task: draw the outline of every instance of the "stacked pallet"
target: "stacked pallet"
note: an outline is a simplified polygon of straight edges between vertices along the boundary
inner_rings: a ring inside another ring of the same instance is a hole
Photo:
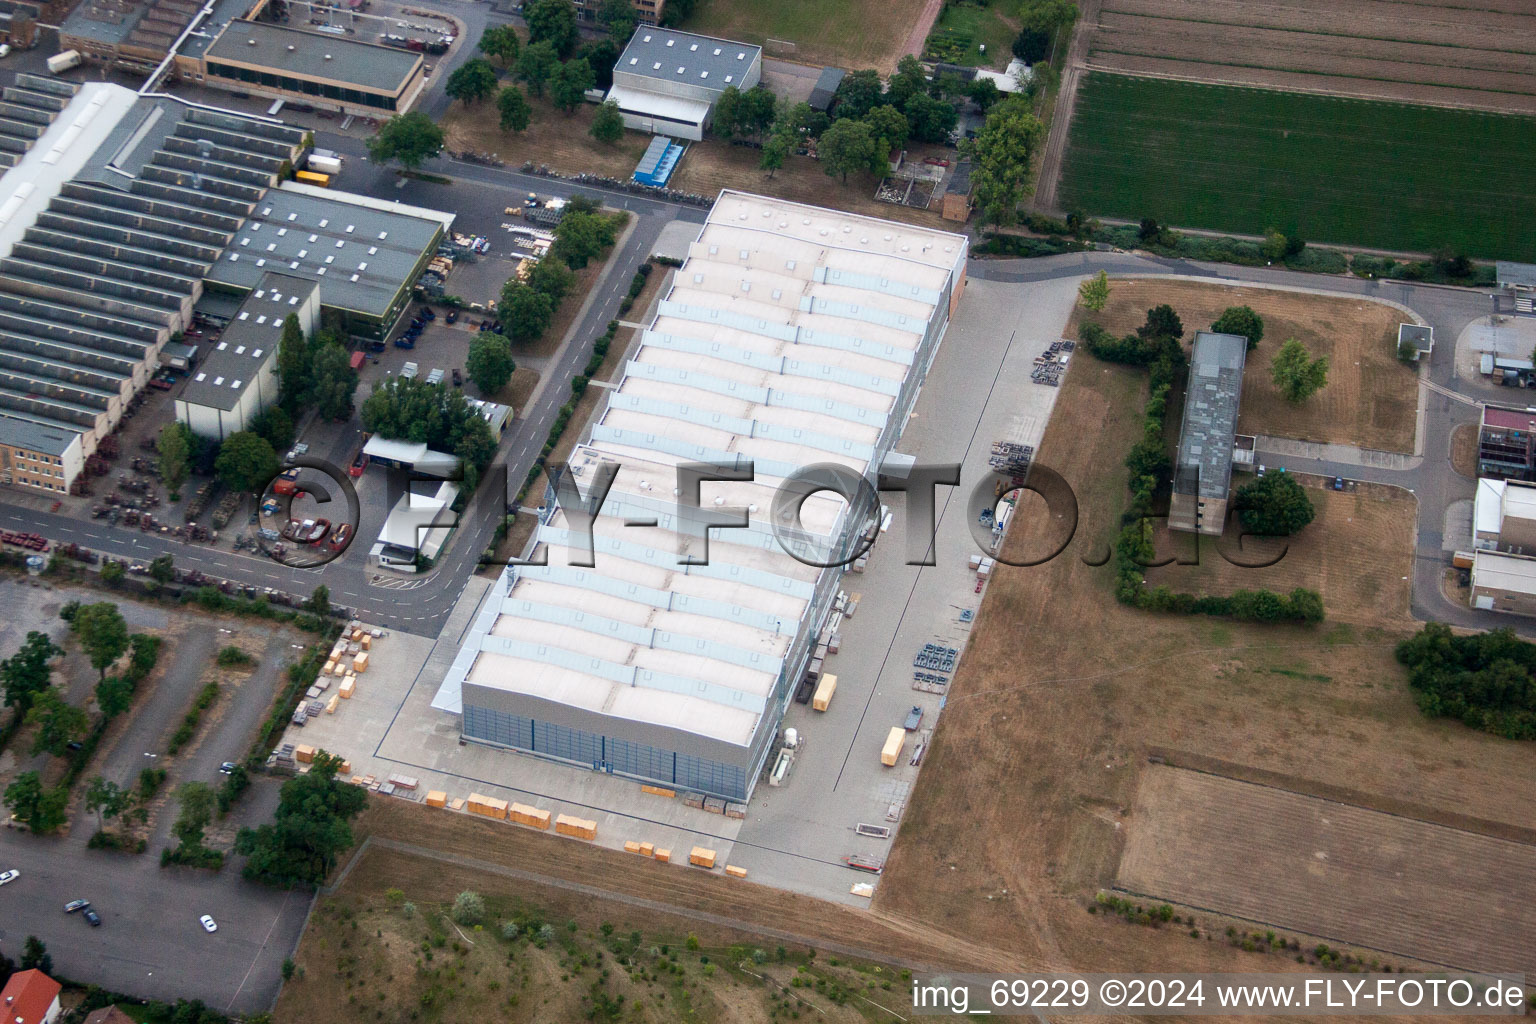
[[[444,808],[447,802],[446,793],[442,791],[435,791],[429,791],[426,795],[425,802],[427,806],[437,808]]]
[[[695,793],[685,793],[683,797],[684,804],[689,807],[699,809],[703,809],[704,805],[704,795]]]
[[[355,677],[349,677],[343,680],[338,689],[338,695],[344,699],[351,699],[355,691]]]
[[[368,652],[364,651],[355,655],[352,660],[352,668],[355,673],[362,674],[367,671],[370,656]]]
[[[671,852],[669,848],[656,848],[654,852],[654,859],[661,863],[669,863]]]
[[[725,803],[724,813],[726,817],[737,819],[745,819],[746,805],[738,803]]]
[[[714,850],[696,846],[691,851],[689,857],[690,865],[711,869],[715,866],[717,854]]]
[[[550,811],[514,802],[510,807],[510,819],[516,823],[546,830],[550,827]]]
[[[676,796],[675,790],[655,786],[644,783],[641,787],[643,793],[671,798]]]
[[[706,797],[703,802],[703,809],[712,813],[720,814],[724,813],[726,801],[724,799],[715,797]]]
[[[471,794],[467,799],[465,807],[471,813],[503,820],[507,817],[507,801],[484,796],[480,794]]]
[[[583,839],[592,840],[596,838],[596,822],[562,814],[556,818],[555,828],[557,833]]]
[[[312,763],[314,759],[315,748],[308,745],[298,745],[294,750],[294,757],[296,761],[303,763]]]
[[[729,864],[725,866],[725,873],[730,876],[744,879],[747,875],[747,869]]]

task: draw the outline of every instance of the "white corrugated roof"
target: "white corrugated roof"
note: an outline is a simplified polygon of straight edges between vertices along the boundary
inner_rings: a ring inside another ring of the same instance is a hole
[[[783,477],[813,463],[835,463],[865,474],[965,246],[961,236],[729,191],[722,194],[592,427],[589,441],[570,456],[574,478],[584,494],[604,464],[620,466],[594,529],[594,567],[568,565],[568,515],[556,507],[536,535],[548,548],[548,567],[509,569],[498,581],[434,701],[437,708],[460,713],[463,681],[534,696],[616,718],[660,725],[744,746],[751,743],[824,571],[789,554],[769,521],[773,497]],[[747,509],[749,528],[709,531],[707,565],[679,565],[679,555],[702,556],[703,542],[676,522],[678,463],[753,461],[754,480],[701,485],[702,506]],[[849,506],[825,491],[802,504],[799,522],[812,544],[840,533]],[[628,525],[651,518],[655,527]]]
[[[1474,508],[1475,530],[1478,533],[1489,533],[1496,534],[1500,532],[1502,515],[1502,505],[1506,481],[1482,477],[1478,480]]]
[[[1523,594],[1536,595],[1536,559],[1512,555],[1486,550],[1479,550],[1474,553],[1472,583],[1474,588],[1483,588]]]
[[[700,124],[708,117],[710,103],[647,90],[632,89],[613,85],[605,99],[616,101],[624,112],[636,112],[691,124]]]

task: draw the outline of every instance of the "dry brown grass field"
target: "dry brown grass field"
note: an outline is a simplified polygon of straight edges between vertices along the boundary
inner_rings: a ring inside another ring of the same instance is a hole
[[[1536,948],[1528,939],[1536,925],[1536,905],[1528,898],[1531,879],[1536,878],[1536,847],[1277,789],[1177,768],[1152,766],[1143,773],[1117,883],[1130,892],[1221,911],[1245,919],[1325,937],[1345,935],[1370,948],[1397,951],[1452,967],[1532,973],[1536,970]]]
[[[1083,313],[1117,334],[1127,333],[1142,323],[1149,308],[1160,303],[1171,304],[1183,320],[1186,344],[1229,306],[1248,305],[1264,317],[1263,342],[1248,355],[1239,414],[1239,431],[1409,453],[1413,452],[1418,390],[1417,372],[1395,358],[1396,332],[1404,314],[1392,307],[1360,298],[1324,296],[1282,290],[1157,279],[1113,280],[1108,306],[1099,314]],[[1285,339],[1300,339],[1313,357],[1326,355],[1331,360],[1327,387],[1299,405],[1286,401],[1272,385],[1271,361]],[[1065,336],[1075,338],[1075,321]]]
[[[449,150],[494,153],[511,167],[529,160],[567,174],[585,172],[625,179],[632,173],[651,137],[630,131],[614,146],[598,143],[587,133],[596,107],[587,103],[569,116],[553,107],[547,99],[528,98],[534,113],[529,128],[521,134],[501,131],[494,112],[486,103],[471,109],[457,103],[442,120]],[[793,154],[772,177],[758,167],[761,151],[711,139],[690,144],[669,185],[675,189],[711,196],[728,187],[846,211],[938,227],[943,225],[936,203],[930,212],[875,201],[876,178],[866,173],[850,175],[847,183],[825,174],[817,160]],[[954,150],[915,144],[907,150],[912,161],[935,155],[954,160]]]
[[[827,64],[850,69],[872,67],[889,74],[904,51],[911,31],[925,12],[926,0],[844,0],[832,6],[812,0],[703,0],[685,26],[689,31],[763,45],[772,39],[793,44],[793,50],[771,46],[767,56],[777,54],[805,64]]]
[[[1093,68],[1223,83],[1516,112],[1536,112],[1536,9],[1525,0],[1448,0],[1404,4],[1387,0],[1229,0],[1215,5],[1204,0],[1105,0],[1092,31],[1088,61]]]
[[[1536,792],[1527,747],[1420,716],[1391,648],[1410,628],[1403,615],[1336,609],[1321,627],[1271,626],[1139,612],[1114,601],[1111,566],[1086,564],[1106,557],[1126,496],[1122,459],[1140,429],[1145,375],[1083,356],[1074,361],[1039,451],[1040,460],[1063,473],[1077,493],[1081,520],[1076,537],[1064,555],[1036,568],[1001,568],[994,575],[875,900],[875,910],[917,919],[949,934],[980,935],[1023,956],[1080,969],[1283,969],[1284,959],[1244,953],[1175,933],[1119,924],[1085,912],[1084,903],[1114,880],[1138,785],[1151,753],[1181,752],[1216,758],[1290,778],[1292,790],[1332,783],[1421,807],[1520,824]],[[1375,573],[1384,594],[1409,557],[1405,533],[1360,531],[1360,564]],[[1024,514],[1008,537],[1010,553],[1044,548],[1045,520]]]

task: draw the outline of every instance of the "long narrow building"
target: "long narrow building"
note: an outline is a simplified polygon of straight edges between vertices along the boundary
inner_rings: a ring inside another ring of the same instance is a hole
[[[582,546],[567,512],[551,500],[534,540],[549,565],[509,567],[492,588],[433,703],[460,717],[463,738],[730,800],[747,800],[839,589],[842,568],[820,568],[804,555],[841,549],[868,526],[877,508],[853,506],[827,491],[808,498],[793,529],[769,519],[782,480],[804,467],[833,463],[871,481],[894,448],[965,284],[966,237],[726,190],[720,197],[585,442],[571,455],[569,472],[584,494],[605,463],[618,470],[593,529],[593,566],[571,565],[566,552]],[[677,520],[677,467],[686,462],[754,468],[751,481],[702,484],[699,503],[706,509],[744,509],[748,527],[701,531]]]

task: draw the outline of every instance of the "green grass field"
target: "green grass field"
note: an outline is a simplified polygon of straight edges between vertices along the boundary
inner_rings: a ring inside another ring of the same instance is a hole
[[[1536,261],[1536,118],[1091,73],[1079,93],[1060,193],[1062,206],[1096,215],[1132,219],[1151,217],[1176,226],[1256,234],[1272,226],[1313,241],[1420,252],[1446,247],[1473,257]]]

